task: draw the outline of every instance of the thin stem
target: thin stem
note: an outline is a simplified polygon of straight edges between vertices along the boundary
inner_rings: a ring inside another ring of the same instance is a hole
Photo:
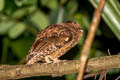
[[[100,0],[98,7],[95,11],[94,14],[91,24],[91,26],[86,39],[85,43],[83,47],[83,51],[82,49],[81,54],[82,52],[80,60],[81,62],[81,63],[80,67],[81,65],[79,73],[77,77],[77,80],[83,80],[84,70],[85,72],[85,66],[87,62],[87,60],[91,46],[95,35],[96,31],[98,27],[98,25],[100,21],[101,16],[100,16],[105,3],[105,0]]]

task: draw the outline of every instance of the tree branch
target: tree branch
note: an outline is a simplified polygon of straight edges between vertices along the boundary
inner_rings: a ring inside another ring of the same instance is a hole
[[[46,76],[51,75],[55,77],[56,76],[61,76],[67,74],[78,72],[80,68],[79,65],[80,67],[80,61],[78,60],[72,60],[70,61],[61,61],[58,63],[48,63],[50,64],[42,63],[38,63],[31,65],[0,65],[0,79],[18,79],[27,77],[38,76]],[[89,59],[88,62],[87,66],[86,71],[87,72],[94,70],[108,69],[115,68],[120,68],[120,55],[116,55],[112,56],[106,56],[102,57],[94,58]]]
[[[81,65],[80,70],[78,74],[77,79],[78,80],[83,80],[84,70],[85,72],[86,65],[88,58],[89,52],[92,45],[93,39],[94,41],[95,34],[99,24],[101,18],[101,14],[105,4],[106,0],[99,0],[98,8],[95,10],[93,18],[91,23],[90,28],[88,32],[87,37],[85,41],[85,43],[81,52],[80,60],[81,62],[80,67]]]

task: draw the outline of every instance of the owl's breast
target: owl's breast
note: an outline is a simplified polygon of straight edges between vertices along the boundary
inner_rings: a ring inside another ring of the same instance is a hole
[[[39,54],[42,56],[52,55],[53,53],[57,51],[60,47],[58,47],[52,43],[49,43],[43,46],[46,46],[42,49],[44,50],[41,50]]]

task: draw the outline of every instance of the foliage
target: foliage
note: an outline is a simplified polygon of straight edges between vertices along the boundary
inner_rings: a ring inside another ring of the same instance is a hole
[[[78,22],[81,26],[84,31],[83,37],[82,38],[79,43],[66,54],[60,58],[63,59],[79,59],[81,48],[82,50],[82,45],[83,45],[89,28],[93,13],[95,7],[97,6],[98,0],[89,0],[91,1],[85,0],[81,1],[77,0],[0,0],[0,42],[2,43],[2,47],[0,50],[0,63],[3,64],[23,64],[25,61],[25,56],[26,56],[31,45],[34,40],[35,37],[38,32],[48,26],[48,25],[70,20]],[[115,54],[119,52],[120,44],[120,6],[118,0],[107,0],[107,2],[102,15],[103,19],[102,19],[93,44],[91,50],[91,55],[89,55],[89,58],[107,55],[107,50],[110,49],[111,53],[111,54]],[[66,75],[65,77],[59,78],[62,79],[71,80],[75,79],[76,75],[77,74],[72,74],[74,75]],[[120,72],[120,70],[110,70],[110,75]],[[60,79],[58,78],[57,78],[55,79]]]

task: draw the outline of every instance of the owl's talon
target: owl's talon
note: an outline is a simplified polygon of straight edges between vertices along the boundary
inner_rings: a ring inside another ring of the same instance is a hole
[[[57,63],[61,61],[62,60],[60,60],[56,58],[54,59],[50,56],[46,56],[45,59],[46,63],[53,63],[51,62],[56,63]]]

